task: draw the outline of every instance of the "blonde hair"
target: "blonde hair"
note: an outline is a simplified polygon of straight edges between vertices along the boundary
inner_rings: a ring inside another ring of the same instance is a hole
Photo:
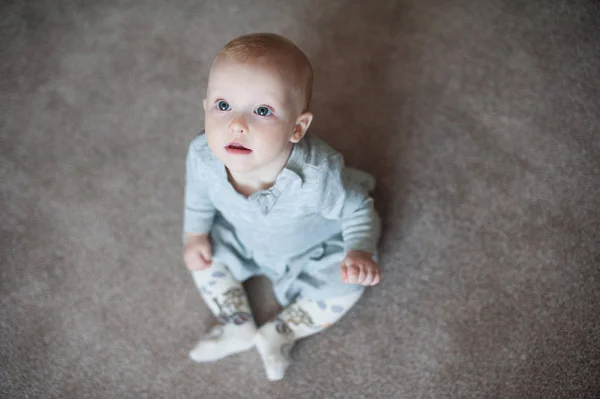
[[[271,33],[255,33],[238,37],[232,40],[223,47],[215,58],[214,64],[227,59],[233,59],[240,62],[246,62],[259,59],[277,67],[285,79],[290,81],[293,92],[301,98],[302,111],[308,110],[312,95],[313,71],[311,64],[306,55],[291,41],[279,35]]]

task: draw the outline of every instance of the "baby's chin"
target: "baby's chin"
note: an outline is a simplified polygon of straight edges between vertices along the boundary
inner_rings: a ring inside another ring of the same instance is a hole
[[[256,165],[249,159],[245,159],[240,156],[241,159],[236,159],[232,157],[226,155],[224,156],[217,156],[230,172],[239,173],[241,174],[250,172],[256,169]]]
[[[237,173],[240,174],[248,173],[254,170],[256,166],[247,166],[245,165],[241,166],[237,164],[233,163],[224,163],[227,169],[231,172]]]

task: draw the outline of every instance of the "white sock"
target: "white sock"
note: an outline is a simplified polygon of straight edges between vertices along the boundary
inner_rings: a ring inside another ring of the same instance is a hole
[[[257,331],[246,294],[241,283],[235,279],[225,265],[216,262],[207,269],[192,272],[193,279],[206,304],[217,318],[220,324],[212,328],[210,332],[198,342],[190,352],[188,357],[197,362],[209,362],[218,360],[230,355],[251,349],[253,345],[252,341]]]
[[[314,300],[302,299],[288,306],[280,313],[276,319],[266,324],[259,329],[254,340],[254,344],[262,359],[267,378],[272,381],[282,380],[287,369],[291,363],[291,351],[296,340],[310,336],[330,326],[342,317],[358,300],[362,295],[363,289],[346,295],[325,300]]]
[[[271,381],[281,380],[284,376],[287,368],[291,362],[291,350],[294,344],[295,340],[293,333],[285,334],[278,333],[275,327],[275,322],[270,322],[261,327],[254,339],[254,344],[263,362],[267,378]]]
[[[199,341],[189,354],[191,360],[202,363],[219,360],[228,356],[234,354],[249,350],[253,347],[253,340],[257,330],[254,324],[249,322],[239,326],[233,324],[219,325],[212,328],[208,334]]]

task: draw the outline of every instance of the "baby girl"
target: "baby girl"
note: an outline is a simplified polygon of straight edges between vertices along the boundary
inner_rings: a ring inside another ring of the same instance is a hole
[[[376,247],[380,232],[380,223],[369,193],[374,187],[373,178],[364,172],[346,167],[342,156],[318,138],[306,133],[314,116],[309,110],[313,76],[311,64],[304,53],[292,42],[276,34],[251,34],[234,39],[218,53],[211,68],[204,105],[205,115],[205,132],[193,140],[187,153],[184,222],[185,239],[184,260],[202,297],[219,322],[190,352],[190,359],[199,362],[214,361],[255,347],[262,358],[267,377],[271,380],[282,379],[290,362],[290,350],[297,340],[319,332],[337,321],[360,299],[365,287],[379,283],[380,271],[376,261]],[[255,275],[265,275],[272,281],[274,294],[284,309],[269,322],[259,327],[255,324],[242,282]]]

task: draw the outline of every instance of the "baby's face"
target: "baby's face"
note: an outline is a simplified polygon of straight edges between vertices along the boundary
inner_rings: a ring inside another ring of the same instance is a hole
[[[294,132],[300,112],[290,87],[273,68],[254,62],[244,63],[228,60],[224,60],[215,65],[211,71],[207,91],[207,96],[204,102],[205,116],[205,127],[209,148],[232,171],[242,173],[267,169],[270,164],[281,163],[282,157],[287,157],[295,139]]]

